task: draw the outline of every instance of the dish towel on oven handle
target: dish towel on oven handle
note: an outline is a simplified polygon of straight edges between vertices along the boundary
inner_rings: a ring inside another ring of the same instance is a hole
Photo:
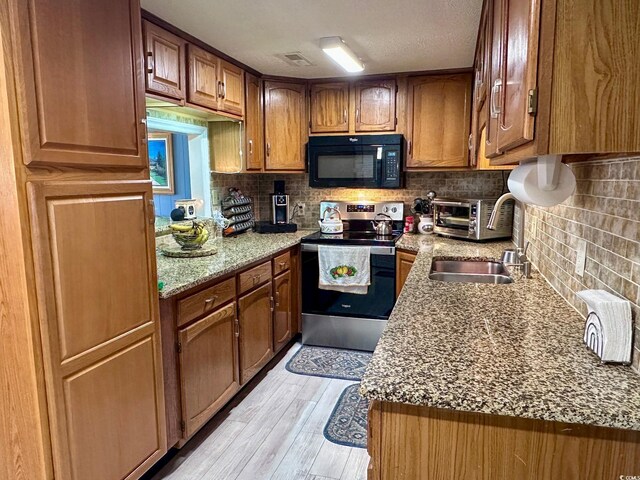
[[[370,267],[370,247],[366,246],[351,247],[345,246],[318,245],[319,277],[319,289],[332,290],[347,293],[366,295],[371,282]]]

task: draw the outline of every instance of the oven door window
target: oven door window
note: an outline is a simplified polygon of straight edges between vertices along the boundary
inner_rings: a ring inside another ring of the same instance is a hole
[[[470,209],[469,205],[461,206],[450,206],[437,204],[435,212],[435,225],[439,227],[455,230],[468,231],[469,227]]]
[[[310,163],[312,186],[323,187],[338,187],[342,186],[361,187],[377,187],[380,183],[380,169],[383,152],[382,146],[346,146],[342,147],[320,147],[311,152]]]

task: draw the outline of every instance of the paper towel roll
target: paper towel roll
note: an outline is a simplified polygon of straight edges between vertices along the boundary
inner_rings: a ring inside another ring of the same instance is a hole
[[[553,190],[542,190],[539,185],[537,162],[521,164],[512,171],[508,180],[508,187],[510,192],[520,201],[529,204],[547,207],[556,205],[563,202],[574,193],[576,186],[576,181],[575,176],[571,168],[561,162],[558,166],[557,187]]]

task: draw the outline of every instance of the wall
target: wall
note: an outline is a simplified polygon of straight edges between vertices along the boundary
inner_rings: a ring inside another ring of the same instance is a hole
[[[575,296],[575,292],[585,289],[603,289],[631,300],[635,327],[634,368],[640,372],[640,330],[637,325],[640,320],[640,157],[610,160],[600,160],[571,164],[577,178],[577,192],[562,204],[551,208],[526,207],[525,228],[525,239],[531,241],[529,257],[555,289],[572,305],[585,316],[587,311],[584,303]],[[584,276],[580,277],[574,273],[577,244],[580,238],[587,240],[587,258]],[[532,221],[535,217],[537,224],[535,232]]]
[[[317,228],[317,221],[320,215],[319,201],[326,199],[337,200],[352,200],[365,199],[382,201],[387,200],[402,200],[405,204],[405,213],[409,215],[409,209],[414,198],[424,197],[428,190],[434,190],[440,196],[464,197],[491,196],[499,196],[503,188],[503,177],[501,172],[465,172],[437,172],[407,173],[405,189],[391,190],[337,188],[333,189],[319,189],[309,187],[308,174],[266,174],[254,175],[246,174],[234,175],[212,174],[212,191],[222,199],[228,186],[237,186],[254,198],[255,210],[259,219],[268,220],[270,215],[269,194],[273,192],[273,180],[282,179],[286,181],[286,190],[289,195],[292,207],[298,202],[306,202],[306,213],[304,217],[295,217],[294,221],[302,228]]]
[[[169,216],[171,212],[175,207],[175,201],[181,199],[187,199],[191,198],[190,170],[189,157],[188,136],[184,134],[172,134],[173,160],[174,194],[154,194],[154,200],[155,214],[158,216]]]

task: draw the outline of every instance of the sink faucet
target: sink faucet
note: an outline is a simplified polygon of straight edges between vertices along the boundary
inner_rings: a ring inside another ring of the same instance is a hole
[[[520,268],[523,275],[527,278],[531,278],[531,264],[526,255],[528,250],[529,242],[524,242],[525,214],[525,210],[523,202],[518,202],[520,206],[520,212],[518,224],[518,229],[519,233],[517,245],[517,249],[518,263],[512,264],[511,265]],[[512,193],[509,192],[504,194],[497,199],[490,217],[487,227],[490,230],[494,230],[499,220],[501,214],[500,210],[502,206],[506,201],[511,200],[517,201]]]

